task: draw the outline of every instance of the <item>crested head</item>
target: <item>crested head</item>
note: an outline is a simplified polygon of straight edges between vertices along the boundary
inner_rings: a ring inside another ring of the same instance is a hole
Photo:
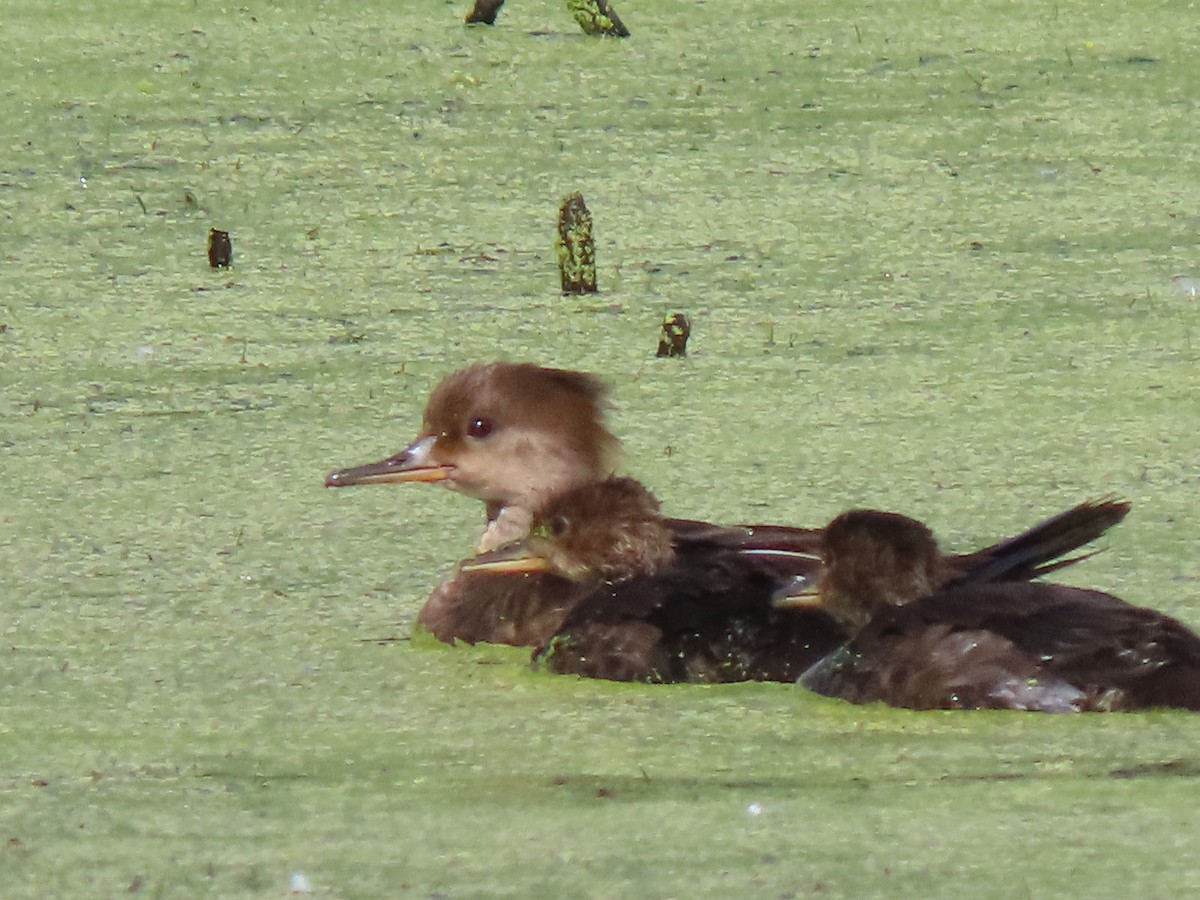
[[[447,376],[432,392],[424,414],[424,432],[434,438],[428,455],[434,462],[454,467],[445,483],[459,491],[494,504],[536,509],[547,498],[579,485],[599,481],[613,472],[620,443],[608,430],[603,420],[608,388],[594,375],[521,363],[495,362],[475,364]]]
[[[549,561],[552,571],[576,581],[598,580],[617,581],[637,575],[656,573],[674,559],[673,534],[661,514],[659,502],[649,490],[633,479],[613,477],[568,491],[547,503],[535,517],[528,542],[530,550]]]
[[[822,548],[823,564],[819,587],[823,608],[853,631],[863,627],[878,612],[888,606],[899,606],[931,593],[938,586],[939,548],[932,532],[921,522],[898,514],[871,510],[853,510],[837,516],[824,530]]]

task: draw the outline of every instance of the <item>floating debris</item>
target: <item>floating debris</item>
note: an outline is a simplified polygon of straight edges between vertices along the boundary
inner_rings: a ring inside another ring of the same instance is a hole
[[[597,291],[595,254],[592,216],[585,203],[581,193],[576,192],[564,198],[560,207],[555,245],[561,276],[561,289],[563,294],[578,294],[593,293]]]
[[[690,322],[684,313],[673,313],[666,316],[662,324],[656,357],[686,357],[687,342],[690,336]]]
[[[211,228],[208,239],[208,259],[211,268],[229,268],[232,264],[232,248],[230,236],[228,232]]]

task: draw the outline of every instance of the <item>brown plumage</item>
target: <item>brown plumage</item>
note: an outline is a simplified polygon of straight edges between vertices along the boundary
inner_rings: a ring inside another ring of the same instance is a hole
[[[931,531],[920,522],[899,514],[874,510],[853,510],[837,516],[820,534],[817,553],[822,561],[818,574],[821,605],[852,631],[862,628],[882,607],[900,605],[953,584],[1032,580],[1089,557],[1091,553],[1065,557],[1091,542],[1125,518],[1130,508],[1128,501],[1107,498],[1085,502],[1042,521],[1025,532],[968,555],[943,555]]]
[[[324,482],[331,487],[417,481],[437,482],[488,504],[490,526],[480,543],[480,550],[493,549],[525,534],[530,516],[546,499],[574,486],[600,480],[613,471],[620,445],[602,421],[608,391],[602,381],[592,375],[519,363],[494,362],[476,364],[447,376],[429,395],[420,435],[401,452],[378,462],[330,473]]]
[[[500,574],[488,571],[464,571],[459,569],[438,585],[417,616],[418,625],[445,643],[499,643],[520,646],[537,646],[554,634],[571,608],[590,592],[590,588],[547,572],[510,573]]]
[[[478,548],[483,553],[525,536],[532,515],[545,501],[573,487],[601,480],[612,473],[619,458],[620,442],[607,428],[603,415],[608,405],[608,387],[595,375],[522,363],[494,362],[473,364],[446,377],[433,390],[425,408],[421,433],[402,451],[378,462],[330,472],[324,480],[327,487],[416,482],[437,483],[487,503],[489,525]],[[796,555],[807,556],[815,566],[819,547],[815,530],[782,526],[720,526],[702,522],[668,519],[672,529],[683,539],[716,540],[731,546],[778,554],[777,561]]]
[[[1200,709],[1200,637],[1176,620],[1101,592],[1047,583],[982,583],[970,575],[946,582],[940,578],[937,543],[924,524],[899,516],[860,509],[838,517],[825,530],[826,560],[817,581],[823,606],[854,633],[848,644],[806,672],[800,682],[814,691],[860,703],[877,701],[908,708],[1004,708],[1056,712],[1122,710],[1167,706]]]
[[[538,646],[557,632],[569,611],[595,589],[595,580],[624,577],[625,571],[656,571],[672,557],[672,535],[659,514],[657,500],[646,490],[622,490],[619,486],[637,484],[627,479],[610,479],[601,483],[610,489],[578,488],[565,494],[575,501],[552,501],[542,520],[537,521],[527,544],[545,555],[545,560],[502,551],[467,560],[436,589],[417,617],[420,624],[442,641],[486,642]]]
[[[771,596],[780,583],[771,558],[742,552],[735,541],[710,540],[700,528],[680,542],[652,494],[632,478],[613,478],[571,490],[551,501],[537,516],[529,536],[520,546],[479,559],[470,566],[540,568],[567,578],[584,591],[535,655],[552,671],[616,680],[725,682],[751,680],[795,680],[806,667],[841,643],[845,634],[821,611],[776,609]]]
[[[552,671],[619,680],[674,681],[792,680],[844,641],[847,630],[822,610],[785,608],[775,602],[782,580],[773,560],[740,548],[735,541],[708,539],[699,528],[682,540],[661,515],[656,499],[641,485],[628,478],[615,478],[569,491],[549,503],[537,517],[529,537],[519,546],[469,563],[470,569],[548,570],[590,590],[576,596],[557,631],[536,654]],[[1014,538],[967,556],[943,556],[935,551],[928,564],[936,580],[962,571],[982,581],[1027,576],[1100,533],[1128,509],[1114,500],[1079,505]]]

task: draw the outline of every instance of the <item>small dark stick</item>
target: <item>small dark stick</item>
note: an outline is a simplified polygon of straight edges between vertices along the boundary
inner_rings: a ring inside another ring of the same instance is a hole
[[[567,0],[567,6],[580,26],[589,36],[600,36],[629,37],[630,33],[607,0]]]
[[[656,356],[660,358],[665,357],[686,357],[686,347],[690,332],[690,322],[684,313],[673,313],[666,316],[663,322]]]
[[[226,268],[232,266],[232,248],[230,236],[228,232],[211,228],[208,239],[208,258],[211,268]]]
[[[493,25],[498,12],[503,5],[504,0],[476,0],[472,9],[466,17],[465,22],[469,24],[479,23]]]
[[[561,276],[561,289],[563,294],[576,294],[593,293],[597,291],[595,254],[592,216],[585,203],[582,194],[576,192],[564,198],[560,207],[555,245]]]

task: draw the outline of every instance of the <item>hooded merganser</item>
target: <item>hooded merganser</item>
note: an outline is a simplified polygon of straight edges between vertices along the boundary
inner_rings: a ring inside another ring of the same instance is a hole
[[[858,509],[835,518],[824,531],[823,566],[816,579],[816,600],[852,634],[850,642],[805,673],[800,682],[814,691],[858,703],[881,702],[908,708],[1001,708],[1056,712],[1125,710],[1166,706],[1200,710],[1200,636],[1173,618],[1098,591],[1047,583],[985,583],[969,575],[944,579],[937,542],[926,525],[903,516]]]
[[[619,449],[619,443],[602,421],[608,390],[600,379],[588,374],[519,363],[494,362],[476,364],[447,376],[431,394],[424,413],[421,433],[405,449],[381,461],[329,473],[324,482],[329,487],[408,482],[434,482],[487,503],[489,525],[478,545],[481,553],[522,537],[527,530],[531,514],[547,499],[572,487],[600,480],[613,472]]]
[[[679,542],[653,494],[634,479],[615,477],[571,490],[550,501],[534,518],[533,527],[525,541],[465,563],[470,574],[549,572],[581,589],[559,626],[533,655],[552,671],[614,680],[723,682],[753,680],[794,681],[806,667],[842,643],[846,635],[824,611],[776,609],[771,598],[782,582],[770,559],[695,533]]]

